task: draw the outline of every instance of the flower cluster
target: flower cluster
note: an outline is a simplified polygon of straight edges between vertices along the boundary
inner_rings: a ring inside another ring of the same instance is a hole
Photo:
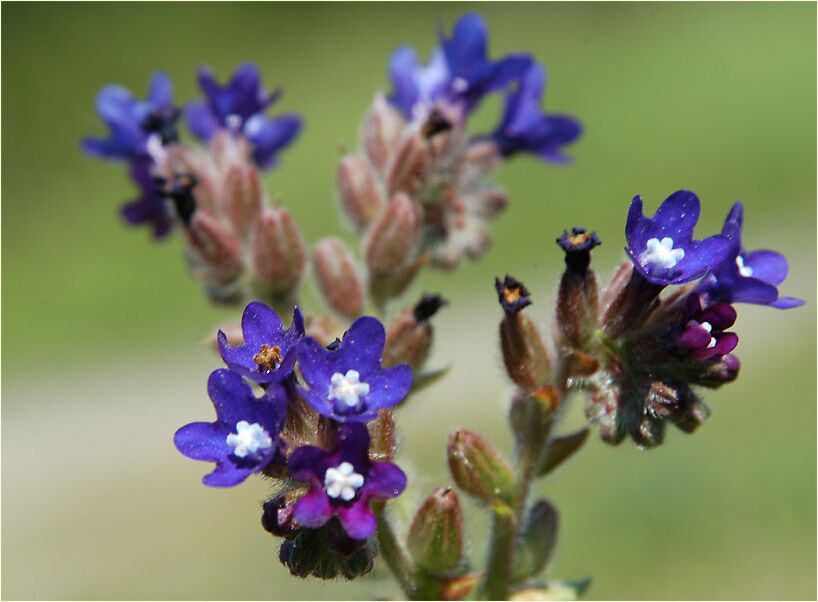
[[[558,373],[567,383],[588,393],[587,418],[598,423],[603,440],[616,444],[629,434],[640,446],[651,447],[662,443],[666,420],[690,433],[710,415],[695,387],[716,388],[737,378],[740,362],[732,353],[739,342],[738,335],[730,330],[738,318],[733,303],[755,303],[783,309],[802,305],[802,300],[779,296],[777,288],[787,275],[787,260],[779,253],[765,250],[746,252],[741,243],[742,203],[736,203],[728,215],[721,233],[700,240],[693,237],[700,212],[700,201],[692,191],[679,190],[666,199],[651,218],[644,215],[641,197],[632,200],[625,230],[629,261],[622,265],[601,295],[597,292],[596,277],[590,267],[590,251],[601,243],[598,235],[576,227],[556,240],[565,253],[566,267],[558,292],[556,347],[559,351]],[[551,377],[550,357],[535,326],[520,311],[530,303],[529,293],[522,284],[508,276],[496,284],[506,316],[501,327],[501,341],[510,377],[527,393],[538,391]]]
[[[203,478],[206,485],[221,487],[237,485],[254,472],[276,477],[285,483],[281,493],[268,502],[265,512],[265,528],[292,541],[295,537],[316,537],[301,532],[325,528],[335,516],[346,538],[366,541],[375,531],[377,521],[371,507],[372,501],[394,498],[404,490],[407,476],[394,464],[376,459],[386,446],[391,457],[393,441],[382,441],[383,421],[391,423],[390,409],[407,397],[412,386],[412,369],[406,364],[381,366],[387,332],[377,319],[363,316],[354,322],[339,341],[327,348],[305,333],[305,322],[299,309],[295,309],[290,327],[285,328],[276,312],[259,301],[247,305],[242,317],[242,343],[232,345],[223,331],[218,334],[219,351],[227,368],[212,372],[207,389],[218,416],[214,423],[195,422],[178,429],[174,438],[177,449],[188,458],[216,463],[215,470]],[[336,570],[350,576],[349,554],[338,556]],[[328,526],[325,535],[339,541],[338,525]],[[250,383],[258,385],[261,395],[256,396]],[[380,440],[374,442],[367,425]]]
[[[563,147],[580,136],[580,124],[573,118],[546,114],[541,107],[545,78],[544,69],[529,54],[513,54],[494,61],[488,54],[488,33],[483,19],[475,14],[466,14],[455,24],[450,38],[442,35],[427,65],[420,62],[413,47],[397,48],[389,64],[392,93],[377,95],[362,127],[363,152],[344,156],[338,168],[338,188],[344,210],[353,226],[366,235],[367,263],[377,278],[378,291],[386,296],[399,294],[423,262],[445,269],[456,267],[463,257],[479,258],[491,244],[487,222],[497,217],[509,202],[504,192],[486,180],[486,176],[500,166],[504,159],[522,152],[531,153],[546,161],[564,162]],[[469,114],[491,93],[505,93],[505,105],[499,125],[492,132],[473,135],[466,130]]]
[[[246,285],[256,292],[284,296],[296,286],[305,265],[304,242],[286,210],[268,206],[258,171],[275,166],[278,153],[295,139],[301,128],[301,118],[290,114],[269,118],[265,110],[280,97],[280,92],[268,93],[262,87],[257,66],[248,63],[238,68],[227,85],[221,86],[207,67],[200,68],[198,78],[205,100],[190,102],[183,110],[174,104],[171,81],[165,73],[154,74],[146,101],[138,100],[122,86],[105,86],[97,96],[97,112],[110,131],[107,139],[89,138],[82,143],[88,154],[125,162],[140,196],[122,207],[122,215],[129,224],[150,226],[156,238],[163,238],[175,227],[183,229],[188,248],[187,256],[191,269],[215,301],[230,301],[246,296]],[[176,124],[182,113],[190,131],[208,145],[202,150],[180,143]],[[245,272],[251,274],[248,286],[239,279]]]

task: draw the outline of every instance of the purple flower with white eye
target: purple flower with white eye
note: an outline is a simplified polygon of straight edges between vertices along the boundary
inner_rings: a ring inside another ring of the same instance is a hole
[[[353,539],[365,539],[371,536],[376,528],[376,518],[370,508],[370,500],[394,498],[401,494],[406,485],[407,478],[401,469],[392,463],[370,461],[368,454],[370,439],[366,426],[360,424],[348,424],[340,426],[334,447],[329,451],[313,446],[307,446],[295,449],[288,462],[288,468],[293,478],[307,482],[312,486],[309,492],[297,501],[292,514],[305,528],[320,528],[333,516],[337,516],[348,536]]]
[[[184,455],[192,459],[217,463],[215,470],[203,478],[204,485],[218,487],[229,487],[243,482],[250,474],[264,470],[277,457],[281,444],[278,435],[284,423],[286,412],[286,394],[283,388],[277,385],[269,386],[262,397],[257,400],[248,384],[236,373],[226,369],[220,369],[213,372],[208,379],[208,393],[217,412],[217,419],[215,423],[196,422],[185,425],[174,434],[174,442],[178,450]]]
[[[693,234],[700,212],[699,198],[691,191],[681,190],[674,193],[661,204],[652,219],[643,215],[641,197],[637,195],[632,202],[627,220],[626,231],[628,245],[625,249],[630,257],[636,270],[649,282],[661,286],[686,283],[702,277],[724,261],[730,251],[730,243],[723,235],[715,235],[703,240],[693,240]]]
[[[581,126],[578,121],[570,117],[557,115],[546,115],[541,108],[545,79],[545,70],[537,63],[531,65],[522,77],[516,90],[507,93],[502,121],[492,136],[503,156],[509,156],[519,152],[528,152],[536,155],[544,160],[554,162],[566,162],[570,159],[561,153],[561,147],[576,140],[581,132]]]
[[[318,413],[341,422],[367,422],[376,418],[380,409],[394,406],[408,396],[412,383],[412,369],[406,364],[385,368],[380,367],[385,340],[384,327],[376,318],[366,316],[356,320],[345,334],[340,344],[333,350],[329,350],[311,338],[305,338],[298,347],[297,356],[300,374],[307,386],[298,388],[301,396]]]
[[[143,101],[137,100],[130,91],[119,85],[106,86],[99,93],[96,100],[96,109],[99,116],[111,131],[107,139],[93,138],[85,138],[82,144],[85,151],[91,155],[114,159],[149,159],[148,140],[153,136],[162,144],[172,144],[178,141],[176,122],[180,111],[173,105],[172,92],[172,83],[165,73],[155,73],[152,78],[147,99]]]
[[[235,346],[229,344],[225,332],[218,331],[217,340],[221,356],[229,368],[237,373],[263,385],[280,382],[292,374],[296,356],[295,352],[297,343],[305,335],[304,320],[299,308],[295,307],[291,324],[286,330],[276,312],[263,303],[257,301],[247,304],[242,316],[242,324],[243,344]]]
[[[295,139],[301,129],[302,121],[298,115],[287,114],[274,118],[265,117],[265,110],[280,97],[280,90],[269,94],[262,88],[258,68],[250,62],[240,66],[234,73],[229,83],[221,87],[208,67],[201,67],[198,72],[199,85],[206,97],[205,101],[196,101],[188,104],[185,109],[185,116],[189,129],[200,139],[208,141],[222,128],[244,135],[253,145],[253,158],[258,167],[269,168],[276,164],[276,154]]]
[[[788,262],[784,256],[774,251],[767,250],[745,251],[742,245],[741,234],[743,222],[743,204],[737,201],[729,212],[721,233],[730,241],[731,247],[727,258],[711,272],[696,289],[710,300],[731,303],[741,302],[771,306],[780,309],[788,309],[803,305],[805,301],[792,297],[780,297],[777,288],[786,279],[788,272]]]
[[[427,65],[419,64],[415,49],[405,46],[397,49],[391,57],[389,71],[394,90],[389,99],[408,119],[412,119],[417,112],[439,100],[458,106],[465,116],[486,94],[502,88],[523,74],[533,60],[529,55],[509,55],[496,62],[490,61],[487,56],[487,42],[488,32],[484,20],[477,14],[469,13],[460,18],[454,27],[452,37],[447,39],[441,34],[439,47],[434,50]]]
[[[682,322],[683,330],[677,339],[678,348],[697,360],[708,360],[725,356],[735,349],[738,342],[738,336],[734,333],[724,331],[735,323],[736,311],[731,305],[724,303],[716,303],[703,309],[699,295],[694,293],[687,298]]]
[[[150,164],[143,161],[132,161],[129,166],[131,178],[138,187],[141,194],[139,198],[124,204],[121,208],[121,215],[128,223],[135,226],[147,224],[152,227],[154,237],[158,239],[167,235],[173,224],[172,214],[169,206],[160,184],[151,174]]]

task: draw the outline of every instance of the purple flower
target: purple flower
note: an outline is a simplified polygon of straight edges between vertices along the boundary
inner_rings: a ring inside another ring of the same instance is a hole
[[[699,294],[693,293],[687,299],[682,321],[683,329],[677,340],[678,347],[696,360],[708,360],[724,356],[734,350],[738,342],[738,336],[734,333],[723,332],[735,323],[736,311],[731,305],[724,303],[716,303],[703,310]]]
[[[347,424],[340,427],[334,448],[328,451],[314,446],[306,446],[295,450],[287,463],[293,478],[308,482],[311,487],[309,492],[297,501],[293,511],[294,517],[306,528],[317,528],[323,526],[333,516],[337,516],[348,536],[353,539],[365,539],[372,535],[376,528],[376,519],[369,506],[372,499],[387,499],[397,497],[406,487],[406,475],[395,464],[384,462],[372,462],[368,455],[370,438],[366,426],[359,424]]]
[[[633,199],[627,220],[626,231],[628,245],[626,249],[637,271],[650,282],[660,286],[686,283],[700,278],[724,261],[730,251],[730,243],[723,235],[715,235],[703,240],[693,240],[693,234],[700,212],[699,198],[691,191],[681,190],[674,193],[663,202],[651,220],[642,214],[642,199],[638,195]]]
[[[189,103],[185,109],[185,115],[188,126],[195,135],[206,142],[222,129],[227,129],[244,135],[253,144],[253,158],[257,165],[263,168],[272,167],[276,161],[276,154],[296,138],[301,128],[301,118],[294,114],[287,114],[272,119],[265,116],[265,110],[279,98],[280,91],[267,94],[262,87],[258,69],[253,63],[246,63],[235,71],[229,83],[224,86],[219,85],[209,68],[202,66],[198,72],[199,85],[205,96],[206,100]]]
[[[503,156],[509,156],[521,151],[532,153],[547,161],[566,162],[570,159],[561,153],[561,147],[577,139],[581,132],[581,126],[578,121],[570,117],[555,115],[546,115],[541,108],[545,79],[545,71],[540,65],[533,63],[522,77],[516,90],[507,93],[502,121],[492,136]]]
[[[96,100],[96,111],[111,131],[107,139],[89,138],[83,139],[83,149],[91,155],[116,159],[148,159],[147,143],[151,136],[157,136],[162,144],[171,144],[176,142],[178,138],[175,124],[179,114],[178,109],[173,105],[171,80],[165,73],[155,73],[152,78],[147,100],[142,101],[135,99],[130,91],[121,86],[115,85],[107,86],[100,91]]]
[[[730,241],[730,252],[723,262],[712,271],[696,289],[710,300],[728,303],[740,302],[767,305],[780,309],[788,309],[803,305],[805,301],[792,297],[780,297],[777,288],[786,278],[788,271],[788,263],[785,257],[779,253],[768,250],[745,251],[742,246],[741,233],[743,222],[743,204],[737,201],[729,212],[721,233]]]
[[[420,64],[414,49],[407,46],[397,49],[392,56],[389,70],[394,90],[388,99],[409,119],[413,118],[417,108],[430,105],[439,99],[459,107],[464,115],[475,107],[486,94],[502,88],[523,74],[532,61],[530,55],[510,55],[496,62],[490,61],[487,56],[487,27],[481,16],[471,13],[465,15],[455,24],[451,38],[440,37],[440,46],[434,50],[427,65]]]
[[[218,331],[217,340],[222,358],[230,369],[254,381],[264,384],[281,382],[292,373],[296,357],[295,352],[296,344],[304,335],[304,320],[300,311],[296,306],[290,327],[285,329],[281,320],[274,310],[262,303],[256,301],[248,304],[243,312],[242,323],[243,344],[236,346],[229,345],[225,332]]]
[[[208,393],[217,412],[217,421],[213,423],[196,422],[185,425],[176,432],[173,441],[180,452],[191,459],[216,462],[216,469],[202,480],[208,486],[227,487],[239,484],[252,473],[261,471],[276,457],[281,444],[278,435],[283,425],[286,412],[286,394],[279,385],[270,385],[261,398],[256,399],[250,387],[238,374],[225,369],[213,371],[208,380]]]
[[[297,354],[299,369],[307,388],[299,388],[300,395],[321,415],[330,417],[340,422],[366,422],[376,418],[380,409],[394,406],[408,396],[412,383],[412,369],[406,364],[385,368],[380,367],[385,340],[385,330],[377,319],[365,316],[355,321],[344,335],[343,339],[336,349],[328,350],[312,338],[305,338],[299,346]]]
[[[129,166],[131,178],[140,190],[140,197],[121,206],[121,214],[128,223],[136,226],[148,223],[152,228],[154,237],[158,239],[167,235],[171,228],[173,223],[172,215],[160,183],[150,174],[150,164],[144,161],[132,161]]]
[[[530,293],[523,283],[507,274],[502,282],[499,278],[495,277],[495,288],[498,295],[499,302],[505,311],[511,313],[516,313],[533,303],[530,298]]]

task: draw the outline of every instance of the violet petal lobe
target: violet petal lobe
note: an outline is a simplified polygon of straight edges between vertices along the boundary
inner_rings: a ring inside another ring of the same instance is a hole
[[[308,528],[317,528],[323,526],[334,514],[332,506],[326,493],[323,489],[313,489],[298,500],[295,505],[293,513],[296,519],[304,526]]]
[[[386,462],[375,462],[370,469],[365,486],[367,493],[373,497],[379,499],[384,499],[393,498],[399,496],[406,487],[407,479],[406,475],[399,467],[394,464]]]
[[[377,526],[377,521],[367,502],[360,501],[348,507],[340,507],[337,511],[338,516],[345,531],[350,538],[359,540],[366,539],[372,535],[375,531]]]

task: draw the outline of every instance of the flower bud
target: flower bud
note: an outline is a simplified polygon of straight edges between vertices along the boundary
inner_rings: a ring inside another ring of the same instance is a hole
[[[368,225],[379,215],[385,204],[372,170],[365,160],[358,156],[352,155],[345,155],[339,164],[337,174],[337,187],[342,203],[343,210],[357,230],[362,230]]]
[[[364,286],[357,267],[350,253],[342,242],[335,238],[325,238],[315,246],[313,254],[313,268],[316,280],[325,299],[333,310],[348,318],[355,318],[362,314],[364,307]]]
[[[552,556],[557,541],[558,521],[558,514],[556,508],[546,500],[540,500],[532,506],[527,515],[518,540],[513,569],[513,580],[518,583],[534,577],[545,569]]]
[[[404,128],[405,123],[400,113],[388,103],[382,94],[378,94],[375,98],[373,105],[366,117],[363,126],[363,139],[367,156],[374,167],[381,173],[385,173]]]
[[[281,495],[271,499],[264,503],[261,521],[264,529],[274,535],[281,537],[285,537],[293,533],[295,528],[293,516],[293,511],[295,504],[295,500],[288,501],[284,495]]]
[[[699,385],[714,388],[733,381],[737,378],[740,368],[740,360],[734,355],[728,354],[721,357],[717,362],[707,365],[703,373],[695,377],[692,382]]]
[[[565,252],[566,269],[562,276],[559,291],[556,313],[561,345],[573,348],[584,348],[596,328],[598,307],[596,276],[589,268],[591,250],[601,243],[595,232],[588,234],[583,228],[573,228],[571,235],[566,231],[556,241]]]
[[[238,164],[230,167],[225,176],[222,193],[219,198],[222,212],[228,219],[235,230],[240,234],[245,234],[256,220],[261,210],[264,193],[259,175],[255,166],[247,164]]]
[[[374,224],[365,241],[365,253],[367,264],[374,276],[391,276],[410,263],[416,254],[419,242],[422,214],[421,207],[406,194],[400,193],[395,196]]]
[[[658,296],[665,286],[654,284],[646,279],[637,271],[631,267],[627,283],[618,290],[616,294],[612,296],[610,303],[605,312],[603,320],[603,327],[608,335],[613,338],[618,338],[632,328],[641,326],[649,315],[659,304]],[[617,272],[614,278],[618,285],[625,273]]]
[[[195,211],[190,219],[190,224],[186,231],[187,242],[192,253],[192,269],[197,278],[206,283],[224,284],[234,280],[242,270],[242,243],[229,229],[210,213],[205,211]]]
[[[507,499],[513,482],[513,473],[510,466],[486,440],[475,432],[465,429],[461,429],[449,436],[447,449],[449,469],[457,485],[466,492],[486,502]]]
[[[463,549],[463,519],[459,498],[456,492],[450,488],[439,487],[424,500],[412,521],[407,540],[409,552],[416,563],[428,571],[438,573],[455,568],[461,560]]]
[[[429,355],[433,339],[433,329],[429,320],[440,308],[448,303],[438,295],[424,295],[414,308],[406,308],[389,324],[386,334],[386,343],[382,361],[384,366],[388,367],[403,363],[408,363],[416,373],[421,369]]]
[[[476,211],[476,215],[481,218],[489,220],[495,218],[504,211],[508,204],[509,200],[505,192],[498,188],[490,187],[476,192],[477,207]]]
[[[343,327],[332,316],[325,314],[309,315],[306,321],[306,335],[315,339],[320,343],[325,346],[330,344],[343,334]]]
[[[392,164],[388,178],[388,191],[390,195],[401,192],[412,195],[420,191],[425,184],[432,164],[432,158],[430,154],[427,142],[420,133],[414,133],[404,139]]]
[[[521,313],[522,309],[531,304],[530,294],[523,284],[507,274],[504,280],[495,279],[495,287],[505,314],[500,325],[500,338],[504,361],[509,377],[526,391],[535,391],[545,385],[550,373],[550,363],[543,341],[537,328],[529,318]]]
[[[306,260],[306,250],[301,234],[291,215],[285,209],[277,207],[265,209],[261,214],[257,222],[252,243],[252,255],[256,278],[274,294],[281,295],[291,292],[296,286],[303,272]]]

